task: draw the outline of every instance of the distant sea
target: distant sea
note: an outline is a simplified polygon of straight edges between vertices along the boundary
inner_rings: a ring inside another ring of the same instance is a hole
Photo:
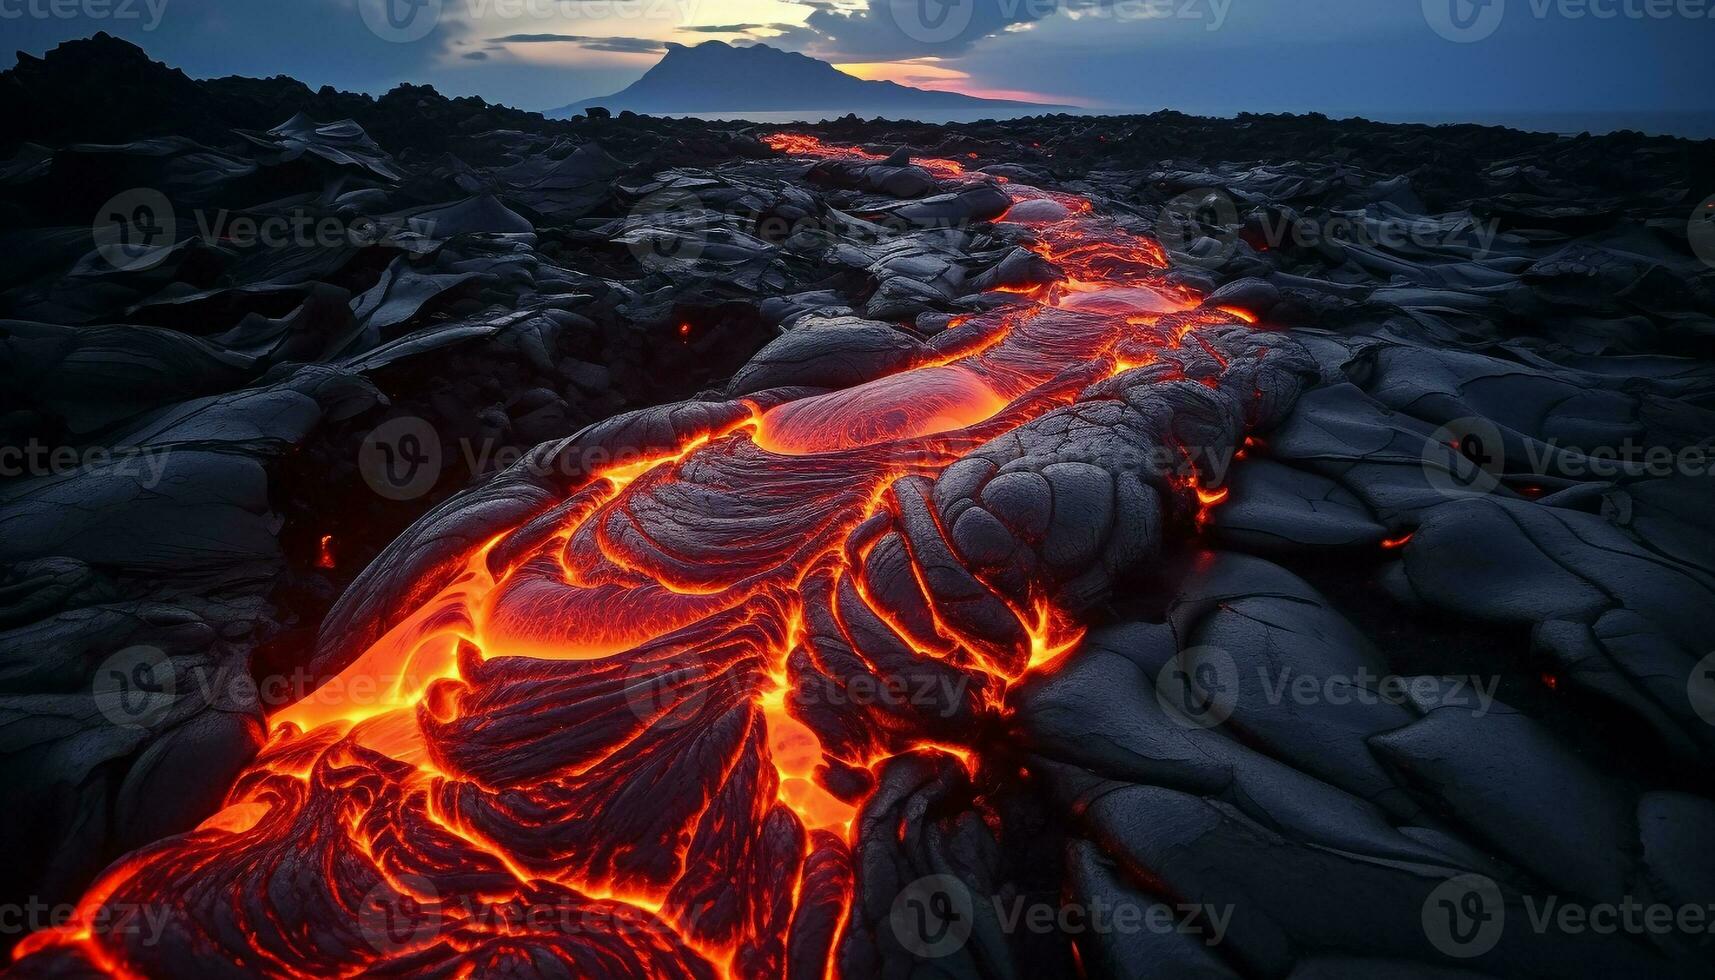
[[[1636,130],[1651,135],[1669,135],[1697,139],[1715,138],[1715,113],[1633,112],[1596,111],[1592,112],[1442,113],[1324,113],[1334,118],[1359,116],[1380,122],[1440,124],[1467,123],[1505,126],[1522,130],[1572,135],[1584,132],[1600,134],[1623,130]],[[1009,119],[1062,111],[1077,115],[1109,115],[1151,112],[1155,109],[1092,108],[1056,109],[1023,108],[1006,110],[986,108],[900,115],[897,110],[785,111],[745,113],[687,113],[681,115],[708,120],[745,120],[771,124],[826,121],[854,112],[861,117],[907,118],[929,123],[972,122],[983,119]],[[1231,113],[1191,113],[1231,117]]]
[[[810,123],[826,121],[854,113],[861,118],[909,119],[934,124],[961,122],[967,123],[986,119],[1003,120],[1052,113],[1065,112],[1077,115],[1108,115],[1125,112],[1111,109],[1087,109],[1075,107],[1025,107],[1010,109],[988,108],[902,113],[897,109],[862,109],[744,112],[684,113],[663,114],[715,121],[750,121],[769,124]]]
[[[1431,124],[1468,123],[1505,126],[1522,130],[1573,135],[1584,132],[1599,134],[1632,129],[1650,135],[1666,135],[1697,139],[1715,139],[1715,112],[1610,111],[1568,112],[1479,113],[1464,115],[1453,113],[1422,113],[1367,117],[1387,122],[1414,122]]]

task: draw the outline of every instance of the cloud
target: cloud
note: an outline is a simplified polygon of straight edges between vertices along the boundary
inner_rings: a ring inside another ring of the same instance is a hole
[[[638,54],[661,54],[666,52],[665,44],[659,40],[633,37],[611,37],[607,38],[590,38],[582,45],[586,50]]]
[[[676,29],[682,34],[715,34],[734,35],[733,44],[738,45],[763,41],[775,41],[779,36],[788,35],[801,29],[802,25],[778,23],[767,24],[753,23],[719,25],[685,25]]]
[[[488,60],[490,56],[486,51],[477,50],[464,53],[461,57],[466,60],[481,61]]]
[[[702,33],[748,33],[756,30],[767,29],[772,25],[752,24],[746,24],[710,25],[680,26],[679,31]]]
[[[666,51],[664,42],[655,39],[623,36],[595,36],[545,33],[531,34],[516,34],[488,39],[494,44],[571,43],[588,50],[632,54],[658,54]]]
[[[802,27],[789,31],[782,40],[840,60],[879,61],[928,56],[946,57],[964,53],[980,40],[1003,32],[1014,25],[1027,24],[1055,14],[1064,6],[1078,8],[1091,7],[1114,0],[1003,0],[867,0],[867,5],[852,10],[814,0],[802,4],[813,8]]]
[[[1136,35],[1127,28],[1143,23],[1194,22],[1199,29],[1212,22],[1215,30],[1222,25],[1233,0],[861,0],[856,5],[832,3],[827,0],[796,0],[812,10],[801,27],[782,26],[783,36],[777,40],[837,61],[884,61],[928,57],[950,58],[966,54],[982,40],[1000,35],[1025,32],[1048,20],[1093,19],[1108,26],[1085,25],[1086,36],[1097,37],[1118,33]]]

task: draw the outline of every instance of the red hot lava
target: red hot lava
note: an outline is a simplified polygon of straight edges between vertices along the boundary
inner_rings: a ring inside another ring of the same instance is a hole
[[[1198,335],[1207,326],[1231,331],[1244,314],[1206,310],[1164,282],[1161,249],[1121,229],[1080,198],[1007,183],[1035,249],[1065,274],[1035,297],[956,322],[922,363],[855,387],[792,401],[754,396],[669,452],[596,473],[545,515],[485,542],[462,560],[463,571],[386,633],[316,695],[273,716],[269,744],[231,790],[224,808],[196,829],[126,856],[99,877],[68,926],[31,935],[18,948],[24,967],[86,968],[116,976],[416,974],[451,977],[564,970],[575,976],[829,976],[852,909],[854,823],[885,759],[922,752],[977,766],[968,738],[982,716],[1003,712],[1006,688],[1031,671],[1049,669],[1082,635],[1065,597],[1083,587],[1073,573],[1027,555],[973,555],[968,513],[950,521],[941,488],[988,464],[972,454],[1123,375],[1154,386],[1219,377],[1228,357]],[[854,678],[945,678],[943,702],[928,706],[854,697]],[[137,905],[170,909],[166,933],[153,943],[103,927],[111,909]],[[791,154],[867,158],[804,135],[775,135],[768,142]],[[1176,486],[1194,513],[1226,495],[1184,476]],[[964,175],[956,160],[920,161],[943,178]]]

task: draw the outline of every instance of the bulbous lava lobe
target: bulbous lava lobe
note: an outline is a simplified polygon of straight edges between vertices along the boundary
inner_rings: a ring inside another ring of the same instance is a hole
[[[853,862],[881,763],[907,753],[941,753],[965,761],[982,718],[1002,711],[1008,683],[1051,664],[1078,640],[1077,617],[1212,499],[1199,475],[1228,461],[1247,430],[1279,419],[1313,370],[1295,345],[1219,311],[1198,310],[1159,284],[1159,253],[1067,199],[1038,232],[1038,252],[1061,263],[1071,305],[1018,304],[968,321],[938,337],[912,365],[830,393],[793,386],[790,368],[749,370],[745,398],[649,413],[646,439],[630,421],[556,447],[561,454],[603,438],[651,447],[640,458],[599,468],[562,500],[494,510],[491,489],[425,518],[417,540],[442,539],[449,521],[473,544],[453,559],[433,548],[388,550],[332,617],[369,641],[341,676],[383,678],[380,697],[316,696],[277,715],[273,740],[205,825],[124,858],[99,879],[68,928],[32,935],[20,946],[22,972],[97,971],[154,976],[343,974],[823,977],[836,956],[849,972],[866,970],[869,927],[850,921],[864,883]],[[111,928],[110,911],[138,905],[168,911],[160,938]],[[1014,185],[1015,199],[1047,195]]]

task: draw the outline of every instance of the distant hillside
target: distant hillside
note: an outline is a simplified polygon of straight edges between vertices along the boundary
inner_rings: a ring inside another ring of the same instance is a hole
[[[233,139],[233,129],[267,130],[301,113],[321,122],[355,119],[373,139],[392,152],[410,148],[436,154],[467,133],[501,128],[532,132],[565,131],[565,123],[545,121],[536,113],[488,103],[474,97],[447,99],[427,85],[401,84],[380,97],[309,86],[288,76],[193,79],[177,68],[155,61],[136,44],[99,32],[86,39],[67,40],[38,57],[19,51],[16,66],[0,73],[0,161],[11,157],[21,143],[30,141],[55,145],[78,142],[117,143],[172,134],[217,147]]]
[[[818,59],[760,44],[737,48],[717,40],[690,47],[669,43],[666,55],[638,81],[614,95],[584,100],[544,113],[552,119],[575,115],[592,106],[656,114],[817,110],[910,112],[992,108],[1010,110],[1023,108],[1062,109],[1066,107],[1005,100],[983,99],[956,93],[925,90],[886,81],[868,81],[851,76]]]

